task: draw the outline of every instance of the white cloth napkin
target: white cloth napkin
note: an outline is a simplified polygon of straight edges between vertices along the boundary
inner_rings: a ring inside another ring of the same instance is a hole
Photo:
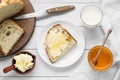
[[[104,32],[106,33],[108,30],[108,29],[112,27],[113,28],[113,32],[111,34],[109,38],[109,42],[108,46],[109,46],[113,53],[114,58],[114,62],[111,68],[108,70],[104,72],[100,72],[92,70],[92,69],[89,65],[87,61],[87,53],[85,57],[85,58],[81,64],[81,65],[70,78],[70,80],[120,80],[120,0],[102,0],[101,3],[101,8],[102,8],[104,13],[103,20],[101,24],[101,26]]]

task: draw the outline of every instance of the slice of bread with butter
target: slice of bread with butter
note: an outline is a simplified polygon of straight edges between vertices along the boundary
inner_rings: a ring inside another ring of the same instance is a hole
[[[57,24],[49,30],[46,36],[45,44],[46,46],[46,52],[51,62],[53,63],[59,60],[62,56],[63,55],[74,46],[77,42],[67,30],[63,28],[61,24]]]

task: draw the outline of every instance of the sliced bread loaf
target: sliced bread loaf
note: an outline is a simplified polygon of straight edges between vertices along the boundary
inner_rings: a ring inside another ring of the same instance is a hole
[[[0,53],[1,51],[4,56],[8,55],[8,54],[17,41],[18,41],[24,32],[24,31],[18,24],[13,21],[8,19],[9,20],[5,20],[1,25],[0,23]]]
[[[0,5],[0,23],[4,20],[16,14],[22,10],[24,6],[24,2],[21,0],[1,0]]]
[[[56,25],[49,30],[46,36],[45,44],[46,46],[46,51],[51,62],[53,63],[57,61],[58,59],[59,61],[59,58],[74,46],[77,42],[67,30],[63,28],[61,24],[58,24]]]
[[[24,5],[24,4],[23,0],[0,0],[0,8],[5,7],[3,6],[7,6],[11,4],[18,3],[22,5]]]

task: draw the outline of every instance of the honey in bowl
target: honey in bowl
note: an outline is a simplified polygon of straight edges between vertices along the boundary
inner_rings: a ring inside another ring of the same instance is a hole
[[[112,53],[107,47],[103,47],[103,48],[97,60],[97,64],[95,65],[90,62],[96,57],[96,56],[101,46],[96,46],[94,47],[89,51],[88,56],[88,61],[90,65],[94,70],[103,71],[104,71],[111,67],[111,66],[113,62],[113,57]]]

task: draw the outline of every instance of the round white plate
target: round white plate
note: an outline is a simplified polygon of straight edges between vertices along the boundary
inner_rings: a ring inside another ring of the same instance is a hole
[[[49,24],[45,27],[44,28],[39,34],[39,36],[37,40],[37,49],[40,56],[43,61],[51,66],[55,67],[59,67],[59,68],[63,67],[67,67],[73,64],[78,61],[81,57],[83,53],[85,46],[85,42],[83,34],[81,31],[79,31],[78,27],[75,26],[70,23],[62,21],[57,21]],[[57,24],[61,24],[63,27],[64,28],[76,39],[77,43],[77,44],[73,47],[65,54],[56,62],[55,63],[51,63],[45,50],[45,46],[44,43],[46,35],[50,28],[51,28],[55,25]]]

